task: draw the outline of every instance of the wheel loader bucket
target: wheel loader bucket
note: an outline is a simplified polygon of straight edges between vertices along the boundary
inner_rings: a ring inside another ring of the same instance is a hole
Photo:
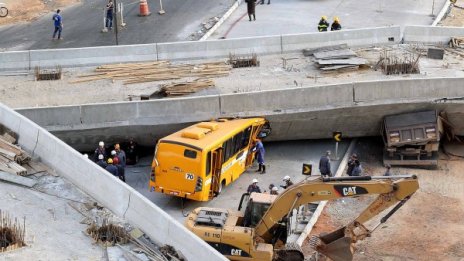
[[[316,246],[316,250],[327,257],[335,261],[348,261],[353,259],[354,248],[352,244],[352,238],[344,236],[345,227],[337,230],[329,234],[321,235],[318,238],[320,239],[320,243]]]

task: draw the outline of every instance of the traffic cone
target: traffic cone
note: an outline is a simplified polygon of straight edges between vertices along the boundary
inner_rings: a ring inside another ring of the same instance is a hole
[[[147,0],[140,0],[140,11],[139,16],[148,16],[152,13],[150,13],[148,5]]]

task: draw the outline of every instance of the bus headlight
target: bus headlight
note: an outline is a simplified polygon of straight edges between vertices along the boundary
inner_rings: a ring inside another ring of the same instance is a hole
[[[203,181],[201,177],[197,177],[197,179],[195,187],[195,192],[199,192],[202,191],[203,183]]]

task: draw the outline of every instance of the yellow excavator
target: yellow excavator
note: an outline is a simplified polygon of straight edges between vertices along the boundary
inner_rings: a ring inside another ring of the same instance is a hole
[[[310,177],[288,188],[279,195],[274,195],[259,193],[252,193],[246,197],[242,196],[238,210],[242,207],[243,199],[247,198],[247,204],[244,212],[227,209],[201,207],[194,210],[188,215],[185,223],[186,227],[221,253],[231,260],[282,261],[303,261],[305,257],[297,244],[287,241],[289,221],[294,209],[309,203],[348,197],[356,197],[366,195],[378,194],[371,204],[354,220],[345,226],[330,233],[325,233],[311,239],[310,243],[317,252],[335,261],[353,260],[354,247],[355,243],[369,236],[379,225],[383,223],[401,207],[413,194],[419,187],[417,177],[412,175],[386,177],[382,176],[338,177]],[[386,215],[381,218],[379,224],[371,230],[365,227],[364,223],[392,206],[394,206]]]

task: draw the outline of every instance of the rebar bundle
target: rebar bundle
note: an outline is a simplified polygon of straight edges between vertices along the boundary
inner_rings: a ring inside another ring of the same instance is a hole
[[[386,49],[381,55],[378,64],[386,75],[401,74],[412,74],[419,73],[419,69],[418,64],[420,56],[413,53],[403,54],[403,57],[400,57],[394,54],[390,54]]]
[[[120,226],[110,223],[106,217],[103,221],[101,226],[99,226],[95,223],[91,224],[86,231],[96,242],[105,246],[113,246],[116,244],[123,244],[128,242],[128,236],[124,228]]]
[[[3,211],[0,208],[0,253],[16,249],[25,246],[24,240],[26,231],[25,228],[25,217],[24,217],[22,226],[20,222],[17,218],[12,219],[8,213]]]

